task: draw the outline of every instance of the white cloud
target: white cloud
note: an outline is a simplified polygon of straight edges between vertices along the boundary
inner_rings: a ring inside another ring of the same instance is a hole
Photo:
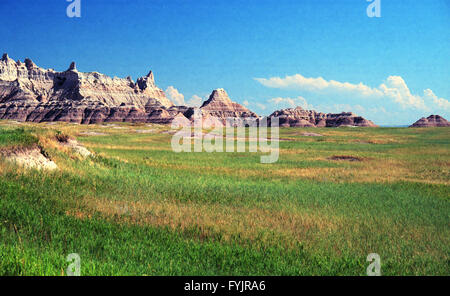
[[[189,101],[187,103],[188,106],[193,107],[200,107],[202,103],[203,99],[199,96],[197,95],[193,95]]]
[[[448,111],[450,111],[450,102],[447,100],[443,98],[439,98],[435,95],[431,89],[427,89],[425,90],[424,91],[424,98],[428,101],[430,101],[435,104],[438,108]]]
[[[366,112],[366,108],[358,104],[357,105],[343,104],[334,104],[330,105],[323,105],[313,106],[316,108],[311,108],[317,111],[328,113],[352,112],[357,114],[360,115]]]
[[[356,91],[363,95],[380,95],[381,93],[379,90],[371,88],[361,83],[357,84],[352,84],[344,81],[344,83],[332,80],[328,81],[321,77],[315,78],[307,78],[299,74],[291,76],[287,76],[284,78],[277,77],[273,77],[268,79],[264,78],[255,78],[256,81],[267,87],[273,88],[288,89],[294,89],[312,91],[322,91],[326,90],[339,91]]]
[[[267,109],[266,108],[266,105],[256,102],[249,102],[248,100],[244,100],[241,104],[248,108],[252,109],[253,108],[257,108],[263,110]]]
[[[266,102],[271,103],[280,106],[294,108],[298,106],[302,107],[304,109],[312,109],[313,106],[308,104],[305,98],[304,98],[300,96],[296,98],[286,98],[278,97],[270,99]]]
[[[443,98],[438,98],[430,89],[426,89],[423,96],[412,94],[403,78],[399,76],[389,76],[386,81],[376,88],[368,86],[362,83],[356,84],[345,82],[340,82],[332,80],[327,81],[321,77],[315,78],[307,78],[299,74],[288,76],[284,78],[277,77],[267,78],[255,78],[255,80],[267,87],[274,88],[299,90],[308,91],[325,94],[333,93],[342,93],[362,98],[367,98],[378,99],[387,98],[396,103],[403,108],[408,108],[426,111],[430,111],[434,109],[440,109],[449,110],[450,106],[450,102]],[[287,100],[288,98],[283,101],[291,105],[292,101]]]
[[[166,90],[165,92],[169,100],[171,100],[175,105],[180,106],[187,105],[185,106],[194,107],[200,107],[203,101],[203,98],[197,95],[193,95],[187,102],[185,102],[185,98],[183,94],[178,91],[177,89],[172,86],[169,86]]]
[[[265,105],[260,103],[256,103],[255,105],[262,110],[265,110],[266,108],[266,106]]]
[[[379,88],[383,93],[386,96],[391,98],[403,108],[411,107],[416,109],[429,111],[429,107],[425,105],[423,98],[417,95],[412,95],[408,87],[402,77],[398,76],[389,76],[385,83],[381,84]]]
[[[184,95],[180,93],[177,89],[172,86],[169,86],[166,90],[165,92],[169,100],[171,100],[174,104],[178,106],[185,105],[184,99]]]

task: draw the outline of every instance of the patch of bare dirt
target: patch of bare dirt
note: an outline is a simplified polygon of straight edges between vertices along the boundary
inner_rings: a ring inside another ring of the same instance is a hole
[[[21,166],[28,168],[42,169],[47,170],[54,170],[58,168],[56,164],[51,160],[47,158],[42,154],[41,150],[37,147],[25,150],[18,150],[9,152],[5,155],[5,159],[12,162],[16,163]]]
[[[73,139],[68,139],[65,141],[60,141],[60,144],[69,148],[76,153],[85,158],[90,156],[93,154],[88,149],[83,146],[77,141]]]
[[[333,156],[328,159],[333,160],[342,160],[347,161],[358,162],[363,161],[363,158],[354,156],[349,156],[341,155],[339,156]]]
[[[106,133],[98,132],[90,131],[86,131],[88,132],[81,132],[80,135],[87,136],[102,136],[107,135]]]
[[[323,137],[323,135],[316,133],[306,132],[301,134],[302,136],[313,137]]]
[[[154,129],[149,129],[147,130],[143,129],[139,129],[134,131],[137,133],[146,134],[156,133],[158,131]]]

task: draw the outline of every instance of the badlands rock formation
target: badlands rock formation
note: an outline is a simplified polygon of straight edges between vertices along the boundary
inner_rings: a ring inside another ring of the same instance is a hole
[[[75,63],[71,63],[67,71],[59,72],[52,69],[47,70],[39,67],[29,59],[25,59],[24,64],[20,61],[16,62],[4,54],[0,60],[0,119],[11,119],[19,121],[47,122],[52,121],[61,121],[85,124],[107,122],[143,122],[165,124],[171,123],[174,119],[185,124],[190,124],[194,119],[195,112],[194,108],[183,106],[174,106],[161,89],[156,86],[153,73],[151,71],[144,77],[138,78],[135,83],[130,77],[123,79],[117,77],[112,78],[97,72],[84,73],[77,70]],[[280,126],[306,127],[367,126],[375,126],[372,122],[352,113],[328,114],[305,110],[298,108],[275,111],[271,116],[280,117]],[[216,89],[203,104],[200,109],[204,125],[211,126],[219,123],[226,124],[226,118],[252,118],[259,119],[258,115],[238,103],[232,102],[227,93],[224,89]]]
[[[205,101],[201,107],[202,114],[205,119],[211,118],[213,117],[218,119],[225,124],[226,118],[253,118],[257,119],[259,116],[245,107],[237,103],[231,101],[227,93],[224,89],[215,89],[212,93],[207,101]]]
[[[431,115],[427,118],[424,118],[424,117],[420,119],[416,122],[409,127],[446,127],[450,126],[450,122],[449,122],[444,118],[438,115]]]
[[[350,112],[346,112],[335,114],[330,113],[326,114],[312,110],[305,110],[299,106],[295,108],[290,108],[276,111],[269,116],[269,122],[271,117],[278,117],[280,127],[329,127],[350,126],[377,127],[374,123],[360,116],[358,116]]]
[[[42,122],[47,121],[61,121],[81,123],[97,123],[107,121],[119,121],[168,123],[181,112],[176,109],[169,110],[173,105],[166,97],[163,91],[155,85],[154,77],[151,71],[147,76],[139,78],[136,83],[129,77],[125,79],[112,78],[96,72],[84,73],[78,71],[74,62],[65,72],[57,72],[52,69],[43,69],[35,65],[29,58],[23,62],[11,60],[5,53],[0,61],[0,119],[11,119],[22,121]]]

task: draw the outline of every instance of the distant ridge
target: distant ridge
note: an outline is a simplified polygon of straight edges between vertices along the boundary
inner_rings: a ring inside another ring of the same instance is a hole
[[[163,90],[156,86],[153,72],[149,71],[147,75],[139,78],[134,82],[131,77],[123,78],[112,77],[96,72],[78,72],[75,62],[71,62],[66,71],[58,72],[52,69],[44,69],[37,66],[32,60],[27,58],[22,62],[11,59],[6,53],[0,60],[0,119],[11,119],[21,121],[41,122],[60,121],[86,124],[106,122],[143,122],[165,124],[169,124],[176,118],[186,123],[194,120],[194,108],[185,106],[175,106],[166,96]],[[373,122],[349,112],[334,114],[326,114],[298,107],[276,111],[270,115],[280,117],[280,127],[305,127],[376,126]],[[219,122],[225,124],[227,118],[251,118],[260,119],[258,115],[247,108],[231,100],[223,87],[212,91],[209,97],[200,108],[204,124],[213,125]]]
[[[268,117],[278,117],[280,126],[283,127],[332,127],[349,126],[372,127],[378,127],[373,122],[351,112],[331,113],[326,114],[312,110],[305,110],[299,106],[295,108],[291,108],[279,110],[274,112]]]
[[[430,115],[429,117],[425,118],[423,117],[410,126],[411,127],[446,127],[450,126],[450,123],[444,118],[438,115]]]

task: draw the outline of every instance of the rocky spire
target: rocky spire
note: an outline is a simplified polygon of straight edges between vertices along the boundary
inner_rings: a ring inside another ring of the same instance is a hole
[[[36,66],[31,59],[27,58],[26,57],[25,61],[24,61],[27,68],[29,70],[33,69],[35,66],[36,68]]]
[[[14,64],[16,62],[10,58],[7,53],[4,53],[1,58],[0,61],[7,62],[5,63],[10,63]]]
[[[76,70],[76,66],[75,62],[72,62],[69,67],[67,71],[76,71],[77,69]]]
[[[154,82],[154,75],[152,71],[150,70],[146,77],[148,78],[148,80],[154,84],[155,80]]]
[[[131,76],[127,76],[126,79],[129,83],[129,86],[133,88],[135,87],[135,84]]]
[[[154,76],[152,71],[151,71],[144,77],[138,78],[136,82],[140,90],[141,88],[142,92],[144,90],[148,87],[155,87],[155,85]]]

